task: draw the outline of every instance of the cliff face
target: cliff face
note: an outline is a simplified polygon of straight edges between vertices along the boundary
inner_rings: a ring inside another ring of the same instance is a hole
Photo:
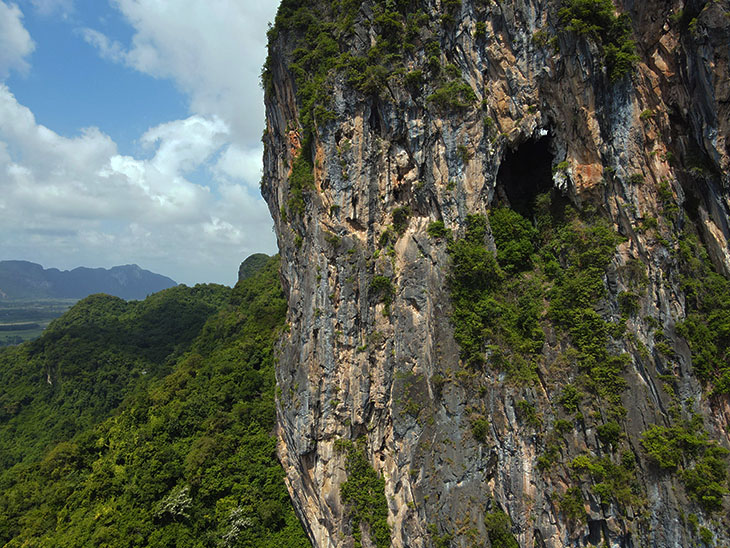
[[[387,546],[387,535],[395,547],[468,546],[579,546],[607,542],[613,546],[686,546],[696,542],[729,543],[727,463],[730,382],[727,277],[730,267],[730,70],[730,1],[618,0],[614,9],[604,0],[474,0],[285,2],[270,33],[270,53],[265,72],[267,123],[262,191],[275,221],[290,312],[278,367],[279,451],[295,505],[316,547]],[[369,466],[384,480],[384,493],[365,480]],[[373,511],[384,499],[389,530]]]

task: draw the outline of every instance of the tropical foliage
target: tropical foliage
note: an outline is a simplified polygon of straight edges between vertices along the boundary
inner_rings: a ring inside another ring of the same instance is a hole
[[[273,346],[285,316],[286,304],[278,282],[278,260],[274,259],[233,289],[207,286],[160,295],[136,305],[104,297],[95,297],[70,310],[36,346],[25,345],[3,360],[13,359],[17,393],[45,384],[45,371],[38,373],[22,367],[23,360],[38,350],[54,364],[64,357],[63,348],[74,355],[61,364],[62,387],[71,378],[84,380],[90,388],[101,371],[100,383],[109,382],[107,389],[85,391],[86,402],[97,412],[47,440],[68,436],[45,451],[42,446],[0,476],[0,543],[9,546],[205,547],[212,546],[302,547],[310,546],[292,508],[275,453]],[[135,347],[140,349],[128,369],[148,367],[146,383],[138,383],[111,398],[112,388],[125,386],[108,379],[116,367],[121,374]],[[65,423],[82,407],[81,402],[67,409],[60,398],[55,408],[36,408],[38,421]],[[157,322],[177,322],[187,309],[196,318],[166,332]],[[119,350],[118,362],[107,360],[110,349]],[[156,305],[170,300],[164,311]]]

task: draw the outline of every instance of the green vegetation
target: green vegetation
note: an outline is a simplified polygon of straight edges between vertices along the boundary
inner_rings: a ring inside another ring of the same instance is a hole
[[[269,256],[263,253],[256,253],[247,257],[239,267],[238,275],[238,279],[242,281],[247,279],[258,273],[263,268],[268,264],[271,259]]]
[[[663,178],[657,187],[657,194],[662,206],[664,217],[673,222],[676,221],[679,212],[679,208],[676,201],[668,180]]]
[[[580,478],[588,477],[591,483],[591,489],[600,499],[602,504],[616,503],[621,509],[639,504],[641,500],[640,495],[640,488],[636,479],[636,464],[634,454],[630,451],[626,451],[622,454],[619,463],[614,463],[609,456],[600,457],[582,454],[574,458],[571,464],[572,471]]]
[[[512,523],[510,518],[505,512],[500,509],[496,509],[490,512],[485,515],[485,525],[492,548],[519,548],[519,545],[512,533]]]
[[[640,114],[640,120],[645,121],[650,119],[654,117],[655,114],[653,110],[649,109],[644,109]]]
[[[486,218],[478,215],[468,215],[465,236],[451,243],[449,249],[452,259],[452,264],[449,279],[449,287],[454,308],[452,319],[455,330],[455,337],[461,348],[461,357],[467,367],[476,367],[485,364],[485,340],[491,331],[489,313],[497,304],[492,295],[501,283],[504,276],[492,252],[486,248],[487,225]],[[478,302],[483,302],[483,306],[477,307]]]
[[[340,0],[303,4],[295,0],[284,0],[279,7],[274,26],[269,32],[269,45],[285,41],[291,48],[288,67],[294,77],[300,112],[299,122],[305,139],[314,134],[318,126],[332,119],[331,91],[337,76],[343,76],[348,85],[362,93],[380,100],[387,100],[389,86],[401,86],[416,96],[420,95],[425,84],[431,91],[428,102],[438,109],[462,109],[472,105],[475,100],[474,90],[461,78],[461,70],[454,66],[442,67],[440,44],[435,38],[454,23],[462,6],[459,0],[449,0],[442,3],[443,12],[438,20],[432,19],[408,0],[398,0],[372,3],[372,23],[364,23],[375,30],[375,44],[364,52],[356,55],[347,47],[348,41],[354,33],[360,4],[359,0]],[[426,62],[423,68],[407,69],[407,59],[412,56],[418,45],[426,50]],[[268,95],[272,93],[273,80],[271,62],[269,58],[262,73],[262,83]]]
[[[223,286],[201,285],[194,288],[179,286],[154,294],[144,301],[127,302],[119,298],[101,294],[84,298],[62,317],[53,321],[39,339],[0,354],[0,462],[0,471],[26,459],[36,459],[53,445],[93,426],[110,415],[129,394],[171,371],[174,361],[187,351],[206,320],[224,304],[229,290]]]
[[[533,427],[537,428],[541,426],[542,421],[535,407],[532,403],[525,400],[516,401],[515,407],[517,414],[521,421]]]
[[[278,10],[275,26],[269,30],[269,43],[273,42],[280,34],[287,36],[295,35],[299,38],[294,44],[293,60],[289,67],[295,79],[301,104],[301,117],[300,122],[306,133],[311,133],[314,128],[318,116],[327,117],[326,103],[327,90],[326,81],[328,72],[334,65],[340,48],[333,38],[335,23],[326,23],[326,18],[313,7],[300,7],[298,2],[283,1]],[[262,74],[262,83],[267,93],[271,93],[272,79],[269,60],[268,59]]]
[[[619,293],[618,298],[619,308],[623,316],[629,317],[634,316],[639,312],[640,306],[640,297],[638,294],[631,292],[623,291]]]
[[[696,234],[686,230],[679,242],[679,253],[682,274],[681,283],[686,296],[687,315],[684,321],[677,325],[677,332],[686,338],[691,348],[694,371],[698,378],[707,383],[714,394],[730,394],[730,280],[715,271],[705,248],[700,243]]]
[[[440,239],[450,239],[451,235],[450,229],[447,229],[443,221],[434,221],[429,224],[427,229],[427,233],[431,238]]]
[[[634,42],[631,38],[632,31],[630,18],[625,14],[615,16],[615,6],[611,0],[564,0],[564,7],[559,11],[559,16],[564,29],[589,37],[601,46],[605,64],[611,81],[617,81],[633,71],[634,64],[639,60]]]
[[[52,325],[40,340],[12,350],[14,398],[39,390],[36,400],[13,399],[21,411],[3,401],[2,427],[26,409],[33,409],[38,425],[71,424],[46,440],[65,439],[46,450],[44,443],[0,475],[0,543],[9,546],[151,546],[206,547],[211,546],[304,547],[309,545],[289,501],[271,433],[275,422],[273,345],[285,318],[286,304],[278,282],[278,259],[273,259],[232,290],[217,285],[170,289],[136,304],[98,295],[84,300]],[[3,433],[2,441],[7,447],[15,435]],[[46,386],[46,370],[50,370],[54,384]],[[75,417],[88,406],[94,413]]]
[[[461,9],[462,5],[461,0],[442,0],[442,7],[443,13],[441,17],[441,23],[444,25],[454,24],[458,15],[458,13]]]
[[[489,422],[485,417],[479,416],[471,419],[471,426],[472,434],[477,441],[483,444],[487,442],[489,431]]]
[[[646,215],[641,221],[640,231],[653,230],[658,230],[658,221],[654,216]]]
[[[486,25],[484,22],[478,21],[475,26],[474,34],[474,38],[477,39],[485,39],[486,37]]]
[[[378,243],[381,248],[391,248],[393,244],[397,241],[397,235],[391,227],[387,227],[381,235]]]
[[[347,452],[346,468],[347,480],[340,486],[340,492],[343,502],[349,505],[350,517],[352,521],[352,529],[356,548],[362,548],[362,524],[367,525],[371,543],[377,548],[386,548],[390,546],[391,531],[387,522],[388,506],[385,494],[385,482],[372,467],[365,453],[364,443],[360,441],[354,443],[344,440],[339,446]]]
[[[289,195],[288,206],[289,216],[302,215],[305,208],[305,193],[315,190],[315,184],[313,170],[313,165],[311,159],[311,138],[304,142],[302,147],[292,164],[292,171],[289,177]]]
[[[495,244],[497,248],[497,259],[501,267],[509,274],[532,269],[531,257],[535,250],[536,230],[529,221],[511,209],[502,207],[494,210],[490,214],[489,219]]]
[[[623,432],[623,431],[619,424],[614,420],[613,420],[597,426],[597,435],[602,444],[611,451],[615,451],[618,446],[620,438]]]
[[[714,536],[712,532],[708,529],[702,525],[699,530],[699,535],[700,539],[704,545],[709,546],[714,546]]]
[[[568,383],[564,388],[562,393],[557,400],[563,407],[566,413],[572,414],[578,411],[583,395],[574,385]]]
[[[403,206],[394,209],[392,213],[393,223],[393,228],[397,234],[402,235],[406,228],[407,228],[408,220],[411,214],[410,208],[407,206]]]
[[[329,110],[331,98],[329,94],[331,87],[330,72],[334,70],[342,71],[349,68],[347,80],[363,91],[377,93],[386,75],[384,67],[378,63],[380,56],[374,52],[372,62],[368,64],[366,59],[354,59],[347,53],[341,52],[338,39],[347,37],[352,30],[357,4],[351,0],[336,1],[329,5],[322,3],[311,3],[307,7],[296,1],[286,0],[280,4],[273,29],[268,30],[270,45],[281,36],[294,45],[289,68],[294,77],[300,106],[300,123],[306,138],[314,133],[317,126],[328,120],[332,116]],[[383,40],[388,41],[388,35],[395,31],[393,18],[381,13],[381,17],[378,22],[381,27]],[[268,59],[262,74],[262,82],[267,93],[271,93],[272,79],[270,62]]]
[[[628,181],[630,184],[637,185],[641,185],[645,183],[645,178],[643,174],[641,173],[634,173],[628,177]]]
[[[449,533],[445,533],[441,536],[439,533],[437,524],[429,524],[428,530],[434,544],[434,548],[450,548],[453,539],[453,535]]]
[[[370,287],[371,292],[378,300],[384,304],[384,315],[389,316],[390,314],[390,307],[393,301],[395,294],[395,289],[390,278],[380,275],[376,275],[371,282]]]
[[[528,278],[516,277],[507,280],[504,271],[491,251],[486,247],[487,221],[485,217],[471,214],[467,219],[465,236],[448,244],[452,261],[449,284],[453,306],[452,322],[455,330],[455,337],[461,348],[461,357],[466,367],[481,367],[487,363],[487,350],[493,355],[490,362],[517,375],[524,374],[529,375],[535,358],[542,346],[543,334],[538,324],[538,318],[541,311],[540,301],[534,297],[539,290]]]
[[[476,94],[468,83],[459,78],[445,82],[436,89],[432,94],[427,97],[427,101],[433,105],[439,110],[446,111],[462,110],[471,107],[476,101]]]
[[[585,454],[576,456],[568,466],[564,460],[567,447],[563,436],[574,428],[573,421],[555,417],[552,430],[541,433],[545,415],[529,400],[515,399],[515,412],[522,426],[537,430],[543,452],[538,458],[538,469],[549,475],[558,462],[573,482],[562,495],[556,495],[557,505],[569,521],[584,523],[587,518],[583,494],[589,488],[605,505],[613,504],[623,513],[643,505],[645,499],[638,481],[635,455],[627,446],[622,424],[626,413],[621,397],[627,384],[622,374],[629,357],[610,350],[615,340],[623,338],[626,319],[608,321],[599,313],[607,296],[604,278],[620,239],[606,220],[590,212],[579,213],[554,193],[538,196],[535,202],[534,225],[513,210],[501,207],[491,211],[488,218],[477,215],[468,216],[463,237],[450,242],[448,247],[452,262],[449,279],[453,310],[452,321],[466,371],[485,366],[504,371],[514,383],[536,382],[538,369],[543,380],[558,390],[552,400],[577,422],[596,420],[594,427],[602,448],[600,456]],[[562,348],[561,356],[547,363],[543,361],[543,330],[549,325],[555,326]],[[639,294],[624,291],[618,299],[626,316],[639,312]],[[638,288],[644,283],[645,271],[632,262],[625,270],[631,287]],[[479,441],[482,433],[481,425],[472,417],[472,433]],[[490,224],[495,250],[489,250],[488,239]],[[585,403],[594,411],[584,416],[580,409]]]
[[[463,165],[465,165],[473,158],[473,154],[466,145],[461,144],[457,146],[457,154]]]
[[[616,234],[604,220],[587,216],[583,219],[568,210],[564,224],[555,227],[542,213],[538,222],[538,228],[547,240],[541,251],[541,261],[553,284],[546,294],[549,299],[548,317],[566,332],[577,352],[578,369],[585,374],[582,378],[582,383],[600,399],[610,404],[612,413],[621,413],[620,396],[626,384],[621,374],[629,357],[609,354],[607,347],[610,339],[616,335],[615,325],[605,320],[598,314],[596,307],[605,294],[603,275],[620,240]]]
[[[713,440],[708,439],[708,435],[702,424],[702,417],[695,415],[689,420],[680,420],[676,417],[675,424],[670,427],[652,425],[642,436],[641,444],[649,459],[662,470],[677,471],[689,495],[707,512],[719,511],[722,507],[723,497],[728,496],[728,466],[727,461],[728,451]]]
[[[487,218],[477,215],[468,215],[464,237],[448,244],[452,261],[449,283],[453,307],[452,322],[464,365],[470,369],[487,365],[506,371],[514,378],[524,381],[534,379],[544,340],[542,321],[549,319],[563,331],[573,348],[571,360],[579,366],[581,384],[607,402],[613,415],[621,415],[620,396],[626,383],[620,375],[628,357],[612,355],[607,349],[611,338],[621,334],[622,324],[613,324],[603,319],[596,309],[605,294],[603,276],[620,239],[604,220],[586,215],[582,216],[567,206],[563,211],[553,205],[550,195],[542,195],[536,201],[536,227],[513,210],[502,208],[493,210],[489,217],[497,254],[487,248]],[[579,394],[565,393],[562,402],[574,413],[580,400]]]
[[[554,172],[552,173],[562,172],[566,172],[570,167],[570,162],[566,160],[564,160],[559,163],[553,167],[552,171]]]
[[[566,490],[566,492],[558,498],[558,505],[561,512],[565,515],[568,520],[580,523],[585,523],[587,519],[587,513],[585,509],[585,504],[581,490],[577,487],[571,487]]]

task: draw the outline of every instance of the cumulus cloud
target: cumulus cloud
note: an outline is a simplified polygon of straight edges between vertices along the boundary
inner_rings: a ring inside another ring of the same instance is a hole
[[[273,250],[274,237],[270,233],[261,238],[261,226],[269,226],[265,208],[260,197],[248,191],[244,185],[231,183],[225,175],[218,175],[220,158],[228,152],[229,129],[221,119],[196,115],[150,128],[140,139],[150,155],[143,159],[120,155],[114,142],[97,128],[87,128],[74,138],[64,137],[37,123],[31,111],[19,103],[6,86],[0,85],[0,226],[4,236],[0,253],[8,257],[25,257],[31,248],[37,257],[44,257],[47,265],[69,267],[68,257],[84,254],[107,266],[120,263],[120,257],[134,257],[145,265],[190,283],[199,280],[210,280],[212,270],[229,273],[215,281],[233,283],[239,262],[247,250]],[[187,174],[202,171],[211,183],[205,184],[192,182]]]
[[[163,173],[183,172],[193,170],[207,159],[226,142],[229,136],[229,131],[225,123],[217,117],[208,120],[198,114],[187,119],[164,123],[147,131],[142,137],[142,143],[148,148],[158,147],[155,157],[155,166]]]
[[[258,141],[263,125],[264,110],[261,92],[257,84],[266,53],[265,21],[272,21],[278,2],[274,0],[255,2],[232,0],[160,2],[155,0],[114,0],[115,5],[136,30],[130,44],[124,45],[93,29],[83,29],[83,35],[87,42],[96,47],[105,58],[119,62],[154,77],[171,79],[190,97],[191,111],[208,116],[215,115],[227,121],[235,140],[250,143]]]
[[[16,4],[0,1],[0,80],[6,79],[10,70],[25,72],[30,68],[26,58],[33,52],[35,46],[28,32],[23,25],[22,20],[23,14]]]
[[[221,179],[234,180],[240,181],[247,185],[249,189],[256,190],[262,174],[262,153],[258,145],[250,147],[244,147],[234,144],[229,144],[222,153],[214,167],[216,175]]]
[[[207,160],[208,173],[213,181],[212,194],[217,200],[204,226],[194,228],[194,234],[210,243],[199,253],[213,261],[218,260],[213,252],[237,242],[250,252],[260,250],[271,252],[276,248],[268,209],[259,196],[262,150],[260,138],[264,120],[263,94],[258,84],[260,72],[266,56],[266,22],[273,19],[279,1],[242,2],[238,0],[181,0],[174,3],[151,0],[113,0],[114,5],[135,30],[129,43],[124,44],[95,29],[82,29],[82,36],[105,58],[157,78],[171,79],[190,99],[190,111],[214,125],[198,127],[200,141],[191,140],[194,131],[191,120],[186,124],[172,122],[149,131],[141,139],[143,145],[157,144],[155,159],[145,164],[147,173],[168,173],[169,158],[180,158],[184,151],[188,161],[179,165],[173,161],[178,174],[194,171],[204,155]],[[139,162],[126,157],[124,170],[141,170]],[[184,144],[176,142],[175,133],[183,128],[188,139]],[[215,148],[213,154],[206,146]]]
[[[239,263],[248,253],[276,251],[270,216],[257,188],[261,173],[261,135],[264,113],[258,78],[265,56],[265,22],[273,18],[278,0],[245,3],[238,0],[180,0],[172,3],[153,0],[110,0],[134,30],[130,41],[122,43],[91,27],[76,30],[104,58],[157,78],[171,79],[189,98],[189,117],[153,126],[138,138],[139,155],[121,155],[115,142],[98,127],[80,129],[76,136],[63,136],[37,122],[31,110],[19,103],[2,81],[10,70],[27,70],[34,43],[22,23],[22,13],[16,5],[0,0],[0,231],[0,258],[22,258],[61,268],[113,265],[131,261],[189,284],[202,280],[233,284]],[[73,14],[73,0],[28,0],[40,15]]]

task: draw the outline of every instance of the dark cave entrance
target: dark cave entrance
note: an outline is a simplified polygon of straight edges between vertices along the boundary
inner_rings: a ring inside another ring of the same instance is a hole
[[[551,142],[547,136],[536,139],[531,139],[522,144],[515,150],[507,150],[499,169],[497,176],[497,191],[499,200],[506,201],[508,206],[528,219],[533,222],[535,202],[537,196],[551,190],[553,186],[552,173],[553,154],[550,149]]]

